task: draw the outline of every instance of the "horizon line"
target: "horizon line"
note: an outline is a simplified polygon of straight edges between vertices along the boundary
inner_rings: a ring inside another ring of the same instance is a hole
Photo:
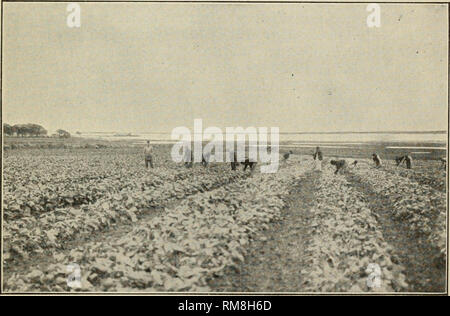
[[[449,131],[445,130],[434,130],[422,131],[418,130],[414,131],[408,130],[410,131],[390,131],[386,130],[384,131],[334,131],[316,132],[312,132],[294,131],[278,132],[281,134],[445,134]],[[79,133],[89,133],[108,134],[112,133],[125,134],[131,134],[136,136],[136,133],[132,132],[122,132],[112,131],[108,132],[102,131],[87,131]],[[138,132],[138,134],[171,134],[171,132],[161,132],[155,131],[157,132]],[[197,134],[192,132],[191,134]]]

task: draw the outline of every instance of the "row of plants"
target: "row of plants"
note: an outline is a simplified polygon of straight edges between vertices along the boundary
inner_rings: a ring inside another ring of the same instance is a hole
[[[152,173],[141,179],[135,178],[125,184],[119,179],[111,180],[105,185],[100,198],[92,203],[83,204],[79,207],[70,207],[56,208],[51,212],[44,213],[37,217],[31,216],[23,217],[13,221],[6,221],[3,227],[5,251],[4,258],[7,264],[27,257],[31,254],[57,249],[62,249],[73,239],[89,235],[109,228],[112,224],[122,222],[135,222],[138,216],[152,208],[160,208],[175,200],[201,192],[204,192],[248,176],[248,173],[238,172],[230,172],[220,169],[207,173],[199,168],[188,176],[184,171],[179,177],[170,170],[168,175],[162,176],[162,170]]]
[[[80,157],[64,155],[60,156],[14,157],[6,161],[7,167],[4,174],[3,201],[4,216],[5,222],[30,216],[39,217],[44,213],[67,207],[75,207],[94,202],[111,192],[119,192],[125,188],[141,186],[143,179],[149,175],[154,183],[146,185],[156,186],[166,182],[171,182],[189,178],[192,172],[180,166],[172,165],[159,165],[156,170],[145,170],[140,155],[127,153],[112,155],[107,157],[88,155],[84,155]],[[203,170],[197,172],[206,174],[212,170]]]
[[[107,242],[89,242],[68,252],[57,252],[53,254],[53,263],[24,274],[14,274],[6,282],[5,287],[6,291],[64,291],[75,290],[67,285],[67,264],[76,263],[80,268],[81,286],[80,291],[209,291],[208,281],[223,274],[225,269],[236,267],[244,260],[247,246],[252,239],[259,238],[272,221],[278,220],[289,193],[289,188],[304,171],[305,167],[291,166],[286,171],[275,174],[254,174],[250,177],[226,185],[212,191],[195,194],[184,199],[176,206],[167,208],[162,214],[149,221],[138,222],[131,232]]]
[[[374,192],[387,199],[390,206],[390,211],[394,220],[398,221],[407,222],[409,230],[408,233],[410,237],[416,239],[419,243],[423,243],[425,247],[436,247],[438,250],[438,254],[430,260],[435,263],[444,264],[446,259],[446,242],[447,238],[446,233],[446,197],[445,193],[428,185],[422,184],[408,178],[388,172],[383,169],[367,168],[357,168],[352,171],[370,184]]]
[[[377,221],[366,204],[364,195],[350,186],[342,173],[335,176],[330,168],[325,168],[317,184],[317,189],[315,193],[317,203],[311,211],[311,234],[307,250],[308,268],[302,272],[303,284],[306,291],[331,292],[363,292],[376,291],[387,292],[402,291],[407,289],[403,267],[393,262],[393,249],[384,239]]]
[[[420,184],[429,186],[437,190],[442,192],[446,192],[446,170],[442,166],[441,162],[435,161],[415,161],[412,169],[407,169],[403,166],[397,166],[393,163],[386,164],[383,169],[391,174],[396,175],[407,178]]]

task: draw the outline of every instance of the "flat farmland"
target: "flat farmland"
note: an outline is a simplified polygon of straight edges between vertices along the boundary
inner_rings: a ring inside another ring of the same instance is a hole
[[[130,147],[107,148],[19,149],[3,151],[3,289],[8,292],[108,291],[113,292],[137,291],[152,292],[182,291],[189,292],[253,291],[258,292],[444,292],[447,254],[446,170],[436,158],[442,156],[442,151],[422,159],[415,159],[411,170],[396,166],[391,159],[397,152],[387,155],[382,168],[376,169],[366,153],[354,147],[345,153],[324,147],[323,171],[313,171],[312,148],[293,148],[294,154],[286,161],[281,161],[278,173],[261,174],[258,166],[255,171],[232,170],[228,163],[211,163],[206,167],[196,163],[191,169],[170,159],[170,146],[156,145],[154,156],[155,168],[145,170],[142,148]],[[336,175],[329,160],[335,157],[348,157],[349,161],[358,159],[358,164]]]

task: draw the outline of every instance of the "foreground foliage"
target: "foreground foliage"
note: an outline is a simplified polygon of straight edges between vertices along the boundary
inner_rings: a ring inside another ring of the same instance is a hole
[[[82,267],[82,290],[119,291],[208,291],[207,281],[222,274],[225,269],[235,266],[244,259],[247,244],[266,228],[270,222],[278,219],[285,202],[291,184],[304,169],[297,167],[285,172],[273,175],[257,175],[224,186],[210,192],[199,193],[182,201],[178,206],[166,209],[161,215],[148,222],[139,223],[128,234],[107,243],[88,243],[67,253],[56,253],[53,257],[56,263],[50,265],[43,270],[35,270],[25,275],[14,275],[6,282],[6,289],[16,291],[63,291],[72,290],[67,286],[66,273],[67,265],[74,262]]]
[[[240,263],[244,262],[250,242],[263,236],[272,221],[281,221],[281,210],[288,204],[290,191],[294,185],[301,185],[300,178],[312,169],[311,156],[288,160],[276,174],[263,174],[229,170],[229,165],[217,164],[189,169],[169,161],[167,151],[155,151],[156,169],[144,170],[141,150],[115,149],[88,150],[12,152],[5,154],[4,185],[3,259],[8,278],[4,283],[4,290],[10,291],[209,291],[210,281],[233,269],[239,270]],[[405,281],[404,268],[395,258],[395,250],[386,242],[376,215],[367,202],[368,194],[354,188],[345,174],[334,175],[331,166],[326,166],[315,186],[314,207],[311,211],[309,244],[306,249],[296,249],[307,254],[308,263],[302,270],[301,282],[305,291],[350,292],[411,290]],[[387,165],[380,169],[372,168],[370,161],[363,161],[347,171],[371,188],[375,194],[383,198],[393,220],[408,223],[408,239],[438,249],[429,262],[446,266],[446,197],[442,185],[442,174],[433,169],[408,170]],[[81,268],[81,288],[72,288],[67,285],[68,265],[74,263]],[[380,287],[369,286],[367,281],[375,271],[380,274]],[[44,261],[16,270],[12,268],[43,257]],[[94,238],[108,232],[108,238]],[[114,233],[125,225],[127,229]]]
[[[311,241],[307,250],[309,263],[309,268],[302,272],[305,290],[309,291],[332,292],[348,292],[379,291],[386,292],[401,291],[407,289],[403,267],[392,262],[393,249],[388,245],[384,239],[379,226],[371,211],[366,204],[362,194],[349,186],[345,176],[339,174],[335,176],[330,168],[326,168],[321,175],[316,192],[317,204],[315,208],[311,210],[313,216],[311,223],[312,230]],[[376,284],[372,277],[379,277],[379,284]]]
[[[430,259],[430,264],[436,264],[445,265],[446,253],[446,198],[445,193],[427,185],[421,184],[413,180],[387,172],[382,169],[369,168],[355,168],[353,172],[358,175],[365,181],[372,186],[374,192],[386,198],[391,206],[390,211],[394,220],[400,221],[408,223],[409,231],[409,237],[429,247],[437,247],[439,255]]]

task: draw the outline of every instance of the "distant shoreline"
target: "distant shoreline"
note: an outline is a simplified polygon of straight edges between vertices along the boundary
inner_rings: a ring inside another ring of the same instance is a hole
[[[317,135],[324,134],[322,135],[331,134],[447,134],[447,130],[436,130],[432,131],[338,131],[332,132],[334,131],[320,132],[303,132],[299,131],[279,132],[279,134],[288,135],[288,134],[301,135]],[[82,132],[81,135],[86,134],[112,134],[113,137],[115,133],[116,134],[131,134],[129,135],[123,135],[126,136],[131,136],[150,135],[154,134],[171,135],[171,132],[152,132],[132,133],[104,132]],[[191,134],[196,134],[192,132]]]

